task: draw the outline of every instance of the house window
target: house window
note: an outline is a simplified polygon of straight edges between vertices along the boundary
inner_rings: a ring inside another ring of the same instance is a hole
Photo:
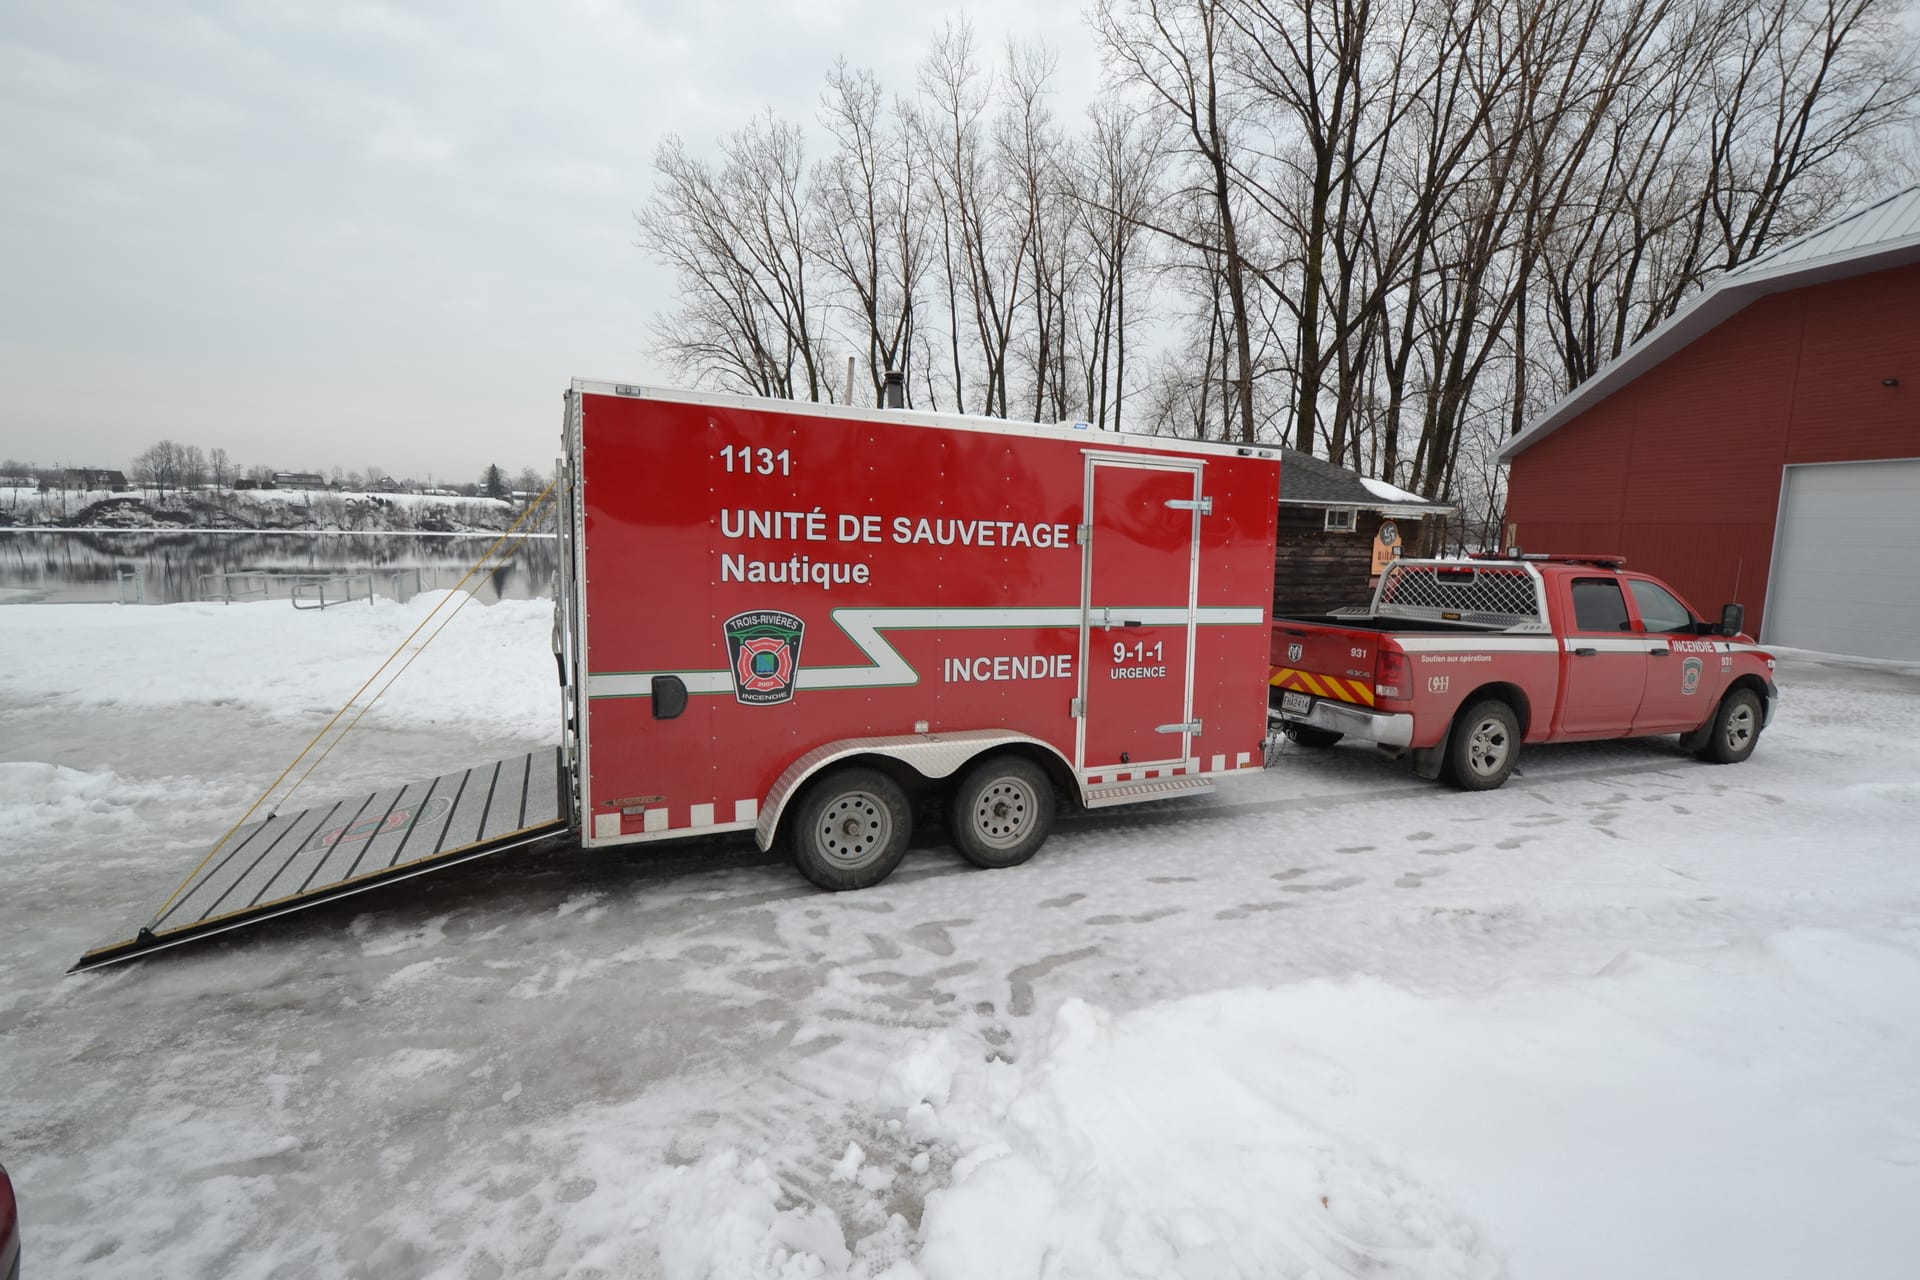
[[[1325,512],[1325,520],[1324,527],[1326,531],[1334,531],[1351,532],[1355,526],[1355,510],[1348,508],[1328,508]]]

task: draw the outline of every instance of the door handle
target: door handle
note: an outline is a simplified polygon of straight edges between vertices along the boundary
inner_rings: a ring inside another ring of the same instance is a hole
[[[1657,647],[1649,650],[1650,656],[1668,656],[1671,652],[1669,647]]]
[[[1587,657],[1597,656],[1598,651],[1596,648],[1585,647],[1573,649],[1574,656]]]

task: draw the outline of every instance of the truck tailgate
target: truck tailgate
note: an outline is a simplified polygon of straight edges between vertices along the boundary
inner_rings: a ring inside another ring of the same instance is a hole
[[[1376,649],[1382,638],[1375,633],[1278,618],[1272,625],[1269,682],[1273,688],[1370,707],[1375,703],[1374,678]]]

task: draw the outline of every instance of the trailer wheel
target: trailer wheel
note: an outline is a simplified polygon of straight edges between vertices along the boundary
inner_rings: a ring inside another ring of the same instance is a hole
[[[963,855],[978,867],[993,869],[1015,866],[1031,858],[1049,835],[1056,804],[1051,780],[1037,764],[1015,755],[999,755],[975,764],[955,787],[948,815],[952,838]]]
[[[1756,747],[1761,728],[1762,717],[1758,697],[1749,689],[1736,689],[1723,699],[1715,713],[1705,745],[1696,753],[1700,759],[1717,764],[1739,763],[1747,759]]]
[[[1289,722],[1284,725],[1283,731],[1288,739],[1297,745],[1312,748],[1329,748],[1341,741],[1344,735],[1339,732],[1326,730],[1311,726]]]
[[[790,841],[796,863],[803,876],[823,890],[842,891],[869,887],[885,879],[897,866],[906,850],[911,832],[911,813],[907,797],[899,785],[877,770],[854,767],[835,771],[813,783],[794,815]]]
[[[1520,749],[1520,736],[1517,717],[1507,703],[1496,698],[1475,703],[1458,717],[1451,732],[1442,772],[1449,784],[1461,790],[1474,791],[1497,789],[1506,781],[1514,769]]]

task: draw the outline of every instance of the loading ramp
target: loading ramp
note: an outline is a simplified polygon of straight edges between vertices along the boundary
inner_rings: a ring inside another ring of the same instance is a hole
[[[324,803],[297,812],[271,815],[234,833],[135,936],[87,951],[69,972],[99,968],[546,839],[569,830],[568,786],[560,748],[551,747],[406,785]]]

